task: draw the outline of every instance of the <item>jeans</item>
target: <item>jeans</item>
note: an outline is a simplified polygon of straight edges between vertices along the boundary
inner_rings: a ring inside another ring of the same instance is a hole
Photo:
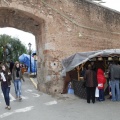
[[[4,96],[5,102],[7,106],[10,106],[10,99],[9,95],[10,91],[10,87],[6,86],[1,86],[2,91]]]
[[[21,97],[21,80],[19,79],[15,80],[14,81],[14,85],[15,89],[16,97]]]
[[[112,101],[119,101],[120,100],[120,96],[119,85],[119,80],[115,79],[116,80],[111,81],[111,89],[112,97]]]
[[[99,89],[99,101],[104,101],[105,100],[104,95],[104,89]]]

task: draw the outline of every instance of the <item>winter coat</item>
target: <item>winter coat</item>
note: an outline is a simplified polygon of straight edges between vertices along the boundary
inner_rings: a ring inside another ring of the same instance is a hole
[[[19,74],[19,78],[16,77],[16,71],[15,67],[12,71],[12,79],[13,81],[19,79],[25,81],[23,77],[23,75],[21,70],[20,68]]]
[[[1,86],[5,85],[10,86],[11,84],[12,77],[10,72],[8,71],[0,71],[3,73],[6,80],[7,81],[3,81],[1,74],[0,75]]]
[[[85,84],[86,82],[86,87],[96,87],[97,85],[97,77],[96,72],[90,69],[88,71],[87,69],[84,76]]]
[[[104,73],[102,69],[98,69],[97,74],[98,85],[98,89],[104,89],[104,84],[106,83],[106,79],[104,75]]]
[[[110,69],[110,73],[111,77],[110,75],[112,81],[117,80],[115,79],[120,80],[120,66],[118,65],[112,64],[114,65],[111,65]]]

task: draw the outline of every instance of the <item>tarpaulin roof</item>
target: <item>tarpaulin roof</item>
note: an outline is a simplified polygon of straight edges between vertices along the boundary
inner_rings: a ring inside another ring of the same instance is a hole
[[[120,54],[120,49],[107,49],[105,50],[91,51],[87,52],[83,52],[77,53],[69,57],[62,60],[62,64],[63,68],[62,74],[64,74],[69,71],[70,71],[79,65],[89,60],[94,57],[96,57],[100,55],[101,56],[108,56],[112,54]]]

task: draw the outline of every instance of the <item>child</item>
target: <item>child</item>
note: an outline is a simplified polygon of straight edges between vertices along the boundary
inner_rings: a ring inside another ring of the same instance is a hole
[[[100,68],[97,70],[97,74],[98,86],[99,92],[99,96],[98,100],[100,101],[104,101],[105,100],[104,95],[104,85],[106,82],[106,81],[103,70]]]

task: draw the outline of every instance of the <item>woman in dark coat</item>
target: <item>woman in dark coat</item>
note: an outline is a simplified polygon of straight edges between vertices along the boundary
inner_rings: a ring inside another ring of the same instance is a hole
[[[4,98],[6,105],[5,109],[11,110],[9,109],[11,109],[10,104],[10,97],[9,97],[11,82],[12,78],[11,77],[11,73],[10,72],[4,64],[2,64],[1,67],[0,79],[1,83],[1,87],[4,97]]]
[[[87,98],[87,103],[90,103],[90,99],[92,96],[92,103],[95,103],[95,90],[97,86],[97,76],[95,71],[91,69],[93,68],[92,67],[89,63],[88,67],[88,71],[87,69],[84,76],[84,79],[86,84]]]

